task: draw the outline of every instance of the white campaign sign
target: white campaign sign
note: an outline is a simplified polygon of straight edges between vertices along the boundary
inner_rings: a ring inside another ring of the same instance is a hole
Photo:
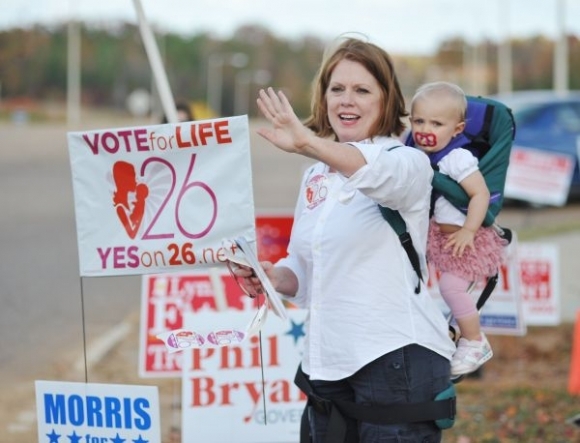
[[[490,334],[511,335],[525,335],[528,326],[547,326],[559,324],[561,319],[560,312],[560,292],[559,279],[560,271],[558,246],[554,244],[534,243],[518,243],[514,232],[514,241],[508,248],[508,263],[500,268],[497,285],[481,311],[481,324],[483,329]],[[441,297],[438,288],[438,275],[435,269],[430,269],[430,278],[428,284],[431,295],[435,298],[445,315],[449,317],[449,309]],[[483,290],[483,284],[476,286],[472,293],[476,301]]]
[[[546,152],[536,149],[524,149],[515,145],[511,151],[509,168],[507,172],[505,190],[505,197],[518,199],[535,203],[561,206],[566,203],[572,178],[575,161],[573,157],[563,154]]]
[[[224,262],[222,239],[244,236],[252,242],[256,239],[248,121],[246,116],[172,124],[68,133],[68,146],[72,172],[81,276],[129,275],[181,271],[185,269],[214,267]]]
[[[101,443],[105,442],[116,443],[130,442],[137,443],[156,443],[161,441],[158,389],[153,386],[122,385],[89,383],[46,381],[37,380],[35,384],[39,443]]]
[[[524,310],[524,317],[528,325],[551,326],[560,324],[561,319],[560,306],[560,283],[559,250],[557,244],[539,243],[526,243],[521,246],[520,258],[521,288]]]
[[[293,443],[299,440],[300,422],[306,398],[293,382],[303,350],[305,310],[289,309],[285,320],[273,315],[262,327],[261,336],[255,335],[241,344],[218,348],[212,347],[183,351],[182,408],[182,431],[183,441],[211,443]],[[225,311],[220,313],[206,312],[189,313],[184,316],[186,328],[196,330],[213,328],[217,330],[225,326],[247,322],[248,312]],[[264,385],[262,381],[262,368],[263,364]]]

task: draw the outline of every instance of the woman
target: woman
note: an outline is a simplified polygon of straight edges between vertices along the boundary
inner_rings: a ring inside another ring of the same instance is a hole
[[[299,121],[285,95],[270,88],[259,92],[258,107],[272,127],[258,130],[259,134],[281,150],[319,160],[304,175],[297,205],[287,256],[274,265],[268,261],[261,264],[277,290],[298,306],[309,310],[302,367],[317,397],[330,401],[345,400],[360,404],[383,405],[429,401],[449,386],[450,370],[449,362],[454,350],[445,319],[422,282],[417,294],[418,278],[395,232],[382,217],[377,204],[396,209],[402,214],[422,261],[423,275],[427,275],[424,257],[428,225],[432,170],[427,157],[418,149],[402,146],[397,137],[404,129],[405,106],[391,60],[385,51],[371,43],[350,38],[344,40],[324,61],[316,78],[311,114],[305,126]],[[375,424],[346,417],[346,441],[367,443],[383,441],[436,442],[441,440],[441,431],[432,420],[391,424]],[[308,414],[312,442],[339,443],[328,436],[330,413],[310,402]],[[247,286],[259,284],[246,268],[235,272],[244,279]]]

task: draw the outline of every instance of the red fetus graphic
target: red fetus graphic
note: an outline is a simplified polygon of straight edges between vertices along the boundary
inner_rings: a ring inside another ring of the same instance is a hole
[[[145,202],[150,190],[145,183],[137,183],[135,169],[133,165],[124,161],[118,161],[113,166],[113,177],[116,187],[113,197],[113,202],[118,216],[130,238],[134,239],[138,231],[144,215],[145,209]]]

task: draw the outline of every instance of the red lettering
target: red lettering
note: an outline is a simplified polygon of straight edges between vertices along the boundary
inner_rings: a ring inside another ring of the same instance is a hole
[[[247,390],[250,397],[253,405],[257,405],[261,397],[262,393],[262,392],[259,386],[257,386],[253,383],[251,383],[245,382],[244,385]]]
[[[146,365],[147,371],[181,371],[183,358],[183,353],[168,353],[164,344],[148,344],[147,347]]]
[[[200,349],[194,349],[193,354],[191,371],[200,371],[205,370],[203,364],[205,359],[218,357],[217,366],[218,369],[229,369],[256,368],[260,368],[260,358],[259,339],[256,335],[249,338],[251,346],[246,353],[245,348],[232,346],[228,347]],[[280,366],[278,343],[278,337],[274,335],[267,337],[267,347],[262,354],[269,358],[264,364],[269,367],[276,367]],[[220,352],[215,354],[216,349]]]
[[[193,349],[192,358],[192,364],[191,371],[199,371],[203,370],[202,363],[207,358],[211,358],[215,352],[215,348],[208,348],[204,349]]]
[[[194,146],[198,146],[199,144],[197,137],[196,130],[197,126],[194,124],[193,123],[190,127],[190,135],[192,142]]]
[[[139,129],[127,129],[100,133],[90,134],[83,134],[82,137],[91,150],[93,154],[98,155],[100,148],[111,154],[115,154],[121,149],[127,152],[131,152],[133,147],[140,151],[149,151],[149,147],[147,143],[147,131],[144,127]]]
[[[82,138],[83,138],[88,145],[92,152],[96,155],[98,152],[98,146],[99,134],[97,133],[93,135],[93,137],[92,142],[89,138],[89,134],[83,134]]]
[[[118,137],[116,137],[113,133],[109,132],[105,132],[102,137],[102,145],[103,149],[110,153],[116,153],[119,149],[120,146]],[[112,142],[111,143],[110,145],[108,141]]]
[[[229,120],[225,120],[221,121],[215,123],[214,127],[216,136],[217,143],[222,144],[227,143],[231,143],[232,139],[229,133]]]
[[[111,249],[112,248],[107,248],[104,250],[101,248],[97,248],[97,252],[101,260],[101,263],[102,269],[107,269],[107,258],[110,253]]]
[[[131,246],[127,249],[121,246],[111,248],[97,248],[97,253],[101,261],[102,269],[107,269],[107,264],[111,251],[113,251],[113,268],[123,268],[128,267],[135,268],[139,266],[140,262],[138,254],[138,246]],[[130,260],[125,260],[127,258]]]
[[[278,338],[275,334],[267,338],[268,344],[268,350],[269,360],[265,365],[269,367],[281,366],[278,357]],[[250,349],[251,357],[250,367],[255,368],[260,366],[260,355],[259,340],[258,336],[252,336],[250,339],[250,343],[254,346]]]
[[[181,132],[181,126],[176,126],[175,131],[176,141],[179,148],[184,148],[191,147],[192,145],[190,141],[185,141],[182,139]],[[192,137],[193,139],[194,131],[194,126],[193,124],[191,128]]]
[[[231,384],[224,384],[220,386],[221,396],[221,400],[220,405],[231,405],[233,404],[230,397],[230,393],[239,389],[240,385],[236,382],[235,382]]]
[[[127,255],[129,259],[127,262],[127,266],[131,268],[137,268],[139,265],[138,247],[136,246],[130,246],[127,250]]]
[[[509,292],[509,270],[507,266],[503,265],[501,265],[499,271],[499,280],[503,282],[503,285],[502,290],[506,292]]]
[[[200,140],[202,145],[207,145],[207,139],[213,135],[212,127],[210,122],[205,122],[207,123],[203,123],[199,124],[199,129],[198,134],[199,132]]]
[[[269,351],[269,355],[270,359],[267,366],[271,367],[280,366],[280,363],[278,359],[279,355],[278,350],[278,336],[273,335],[275,336],[268,337]]]
[[[273,403],[286,403],[291,401],[290,388],[289,383],[284,380],[273,381],[270,391],[270,401]]]
[[[129,144],[130,146],[129,137],[133,131],[130,130],[123,130],[118,132],[118,136],[123,139],[125,147],[129,153]]]
[[[252,405],[250,414],[244,418],[247,422],[256,410],[261,399],[263,391],[261,381],[239,383],[233,382],[216,385],[214,379],[209,377],[190,378],[191,386],[191,398],[190,407],[200,407],[233,405],[232,397],[235,392],[245,393],[249,396]],[[266,383],[265,389],[269,394],[269,402],[276,404],[295,402],[306,400],[306,396],[288,380],[278,379]]]
[[[117,269],[120,268],[124,268],[126,267],[125,258],[125,248],[123,247],[114,247],[113,250],[113,267]]]
[[[243,355],[241,347],[223,347],[219,349],[221,352],[220,369],[230,369],[243,368],[244,366],[242,360]],[[234,357],[233,358],[233,362],[230,361],[230,356]]]
[[[144,129],[137,129],[134,131],[136,146],[138,151],[149,151],[149,147],[147,143],[147,130],[143,128]]]
[[[213,390],[214,384],[214,380],[208,377],[201,378],[191,378],[192,386],[191,407],[195,407],[206,406],[212,405],[216,400],[216,396]]]
[[[208,144],[209,140],[213,137],[215,137],[217,143],[220,144],[231,143],[232,139],[229,132],[229,120],[224,120],[222,121],[211,121],[200,123],[193,123],[189,124],[189,139],[185,138],[186,134],[182,133],[182,129],[185,125],[183,124],[175,127],[175,136],[178,148],[188,148],[201,145],[204,146]]]

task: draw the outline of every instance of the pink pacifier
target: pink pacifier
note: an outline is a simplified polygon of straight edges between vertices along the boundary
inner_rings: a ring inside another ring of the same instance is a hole
[[[436,146],[437,142],[437,138],[435,134],[431,133],[419,132],[415,132],[413,137],[416,143],[421,146],[433,147]]]

